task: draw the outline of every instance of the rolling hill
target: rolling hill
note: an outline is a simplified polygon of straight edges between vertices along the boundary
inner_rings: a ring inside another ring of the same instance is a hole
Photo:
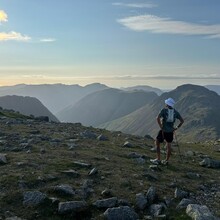
[[[20,84],[20,85],[0,87],[0,96],[13,95],[34,97],[41,101],[53,114],[55,114],[70,105],[75,103],[83,97],[93,92],[108,88],[107,87],[107,86],[98,83],[94,83],[83,87],[78,85],[51,84],[33,85]]]
[[[220,119],[219,115],[220,105],[220,97],[217,93],[213,92],[202,86],[188,84],[177,87],[176,89],[166,93],[164,93],[150,104],[146,105],[139,109],[121,118],[104,124],[99,127],[104,128],[111,130],[117,130],[132,134],[141,135],[151,134],[154,138],[158,130],[158,126],[156,122],[156,117],[160,110],[164,105],[164,100],[171,96],[176,102],[175,108],[180,112],[185,121],[184,125],[182,127],[178,132],[178,136],[182,139],[189,141],[200,141],[210,139],[218,139],[220,136]]]
[[[122,88],[122,90],[129,91],[136,91],[134,90],[138,91],[153,92],[157,93],[157,95],[161,95],[163,92],[163,91],[157,88],[149,86],[143,85],[140,85],[136,86],[124,88]]]
[[[12,109],[12,110],[20,112],[21,114],[28,115],[26,116],[32,115],[36,117],[41,116],[48,116],[51,121],[53,121],[58,122],[59,120],[36,98],[28,97],[17,96],[13,95],[15,96],[6,96],[0,97],[0,107],[2,107],[4,109]]]
[[[116,119],[128,114],[151,102],[158,97],[156,93],[153,92],[135,91],[128,92],[117,89],[107,89],[90,94],[83,98],[78,102],[74,105],[64,110],[57,115],[60,121],[67,122],[80,122],[84,125],[91,126],[97,126],[108,121]]]

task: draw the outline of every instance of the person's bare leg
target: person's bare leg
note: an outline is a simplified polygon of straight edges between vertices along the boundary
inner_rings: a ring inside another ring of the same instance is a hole
[[[166,161],[168,161],[170,157],[171,153],[171,143],[167,143],[167,148]]]
[[[155,142],[157,153],[157,159],[160,160],[160,143],[157,139]]]

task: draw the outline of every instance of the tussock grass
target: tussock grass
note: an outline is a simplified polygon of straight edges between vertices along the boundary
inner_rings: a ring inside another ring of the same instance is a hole
[[[137,193],[145,193],[152,186],[156,187],[160,200],[164,197],[173,198],[175,188],[170,186],[175,183],[177,187],[188,191],[194,193],[198,190],[198,186],[202,184],[211,184],[214,182],[220,183],[220,170],[204,168],[198,165],[202,158],[198,155],[209,155],[215,159],[220,160],[220,154],[213,150],[213,146],[206,143],[194,144],[179,143],[180,148],[183,160],[180,159],[177,147],[173,147],[173,150],[169,166],[160,166],[161,171],[157,171],[153,172],[149,170],[149,158],[155,158],[156,153],[150,151],[151,147],[154,146],[153,140],[138,137],[115,132],[112,133],[105,130],[90,128],[86,128],[78,124],[65,124],[33,123],[31,127],[24,124],[8,125],[2,124],[2,130],[6,137],[13,137],[13,134],[18,134],[15,139],[6,139],[9,146],[18,146],[22,141],[32,139],[39,139],[39,135],[48,137],[50,141],[44,140],[31,144],[31,152],[29,153],[24,149],[18,152],[11,152],[10,147],[0,153],[7,154],[8,163],[0,166],[0,216],[4,217],[5,211],[10,211],[23,218],[28,219],[70,219],[73,217],[66,217],[58,215],[55,208],[51,206],[46,206],[34,208],[27,208],[23,206],[23,192],[30,190],[38,190],[46,194],[50,197],[56,197],[61,201],[83,199],[78,195],[72,197],[59,195],[51,190],[51,187],[63,184],[68,184],[76,190],[80,190],[85,180],[92,180],[92,188],[94,191],[86,200],[90,207],[91,212],[87,216],[102,219],[100,216],[103,212],[94,208],[91,204],[102,197],[101,192],[106,189],[110,189],[113,195],[121,199],[127,199],[133,206],[135,203],[135,197]],[[179,201],[175,201],[175,203],[166,213],[169,219],[189,219],[186,215],[184,211],[177,211],[175,208]],[[88,129],[98,134],[102,134],[108,137],[110,141],[101,141],[83,138],[80,133]],[[145,160],[145,164],[140,164],[134,159],[127,157],[132,151],[144,156]],[[75,170],[80,174],[79,177],[70,177],[61,172],[71,169]],[[187,176],[187,172],[194,172],[200,174],[201,178],[195,179],[191,179]],[[72,138],[75,140],[76,146],[73,150],[69,150],[68,144]],[[146,172],[156,176],[159,180],[150,180],[145,176]],[[75,164],[76,161],[91,164],[91,167],[82,167]],[[94,166],[98,171],[97,175],[92,176],[87,175]],[[190,150],[195,152],[196,156],[186,157],[184,153]],[[125,141],[132,143],[133,147],[129,148],[122,147]],[[61,139],[55,146],[49,142],[54,139]],[[41,133],[34,135],[30,134],[30,130],[37,130]],[[22,181],[25,187],[18,186]],[[45,148],[45,152],[41,153],[41,148]],[[5,144],[1,144],[1,149],[4,149]],[[86,219],[86,214],[82,217]]]

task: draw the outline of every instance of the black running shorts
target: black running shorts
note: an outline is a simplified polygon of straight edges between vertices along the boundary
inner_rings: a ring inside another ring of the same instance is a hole
[[[158,133],[157,137],[155,138],[161,143],[163,143],[164,140],[166,140],[166,142],[171,143],[173,140],[173,132],[163,132],[161,129]]]

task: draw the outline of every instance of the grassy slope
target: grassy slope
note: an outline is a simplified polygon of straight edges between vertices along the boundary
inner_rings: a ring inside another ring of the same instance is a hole
[[[42,124],[38,123],[31,126],[19,125],[10,126],[2,124],[1,129],[8,138],[19,131],[19,139],[30,139],[30,130],[39,130],[41,135],[47,135],[52,138],[58,138],[63,141],[56,147],[53,146],[46,141],[33,145],[31,154],[27,154],[26,151],[16,152],[11,152],[3,151],[4,145],[0,144],[1,153],[7,153],[8,164],[1,166],[0,173],[1,177],[0,182],[0,215],[2,215],[7,211],[11,211],[20,217],[28,219],[64,219],[62,217],[53,212],[49,206],[43,213],[44,208],[38,209],[38,217],[36,217],[36,209],[26,208],[22,205],[22,191],[18,186],[18,182],[22,181],[26,182],[28,187],[26,190],[33,190],[37,189],[45,193],[50,196],[58,197],[60,201],[77,200],[77,196],[73,198],[58,195],[48,190],[49,187],[61,184],[70,184],[74,189],[79,189],[85,179],[92,179],[94,182],[93,186],[94,192],[87,201],[90,205],[97,200],[101,198],[101,192],[107,188],[113,190],[113,195],[119,198],[127,199],[131,204],[135,204],[135,194],[146,191],[152,185],[156,187],[160,198],[167,197],[174,197],[174,189],[168,186],[176,179],[178,186],[191,192],[195,192],[199,185],[203,183],[209,183],[214,180],[218,182],[220,179],[219,170],[209,169],[200,167],[198,164],[201,159],[197,157],[180,159],[176,148],[172,155],[171,164],[167,167],[161,167],[161,172],[150,173],[158,177],[159,181],[149,181],[145,174],[150,172],[148,168],[150,164],[148,159],[156,156],[149,150],[153,145],[153,141],[143,139],[138,137],[125,135],[117,133],[112,133],[102,130],[93,130],[98,134],[102,133],[109,137],[109,141],[103,142],[95,140],[82,139],[78,134],[86,129],[80,125],[66,124]],[[220,159],[219,153],[214,152],[211,146],[181,144],[181,152],[192,150],[211,155],[216,159]],[[73,164],[74,161],[80,161],[92,164],[92,167],[96,167],[99,171],[97,175],[93,177],[88,177],[89,168],[81,168]],[[135,160],[128,158],[129,152],[135,152],[146,155],[147,159],[145,165],[139,165]],[[60,172],[73,168],[80,173],[80,178],[69,178]],[[179,212],[174,209],[169,214],[170,219],[188,219],[182,210]],[[73,138],[78,139],[77,146],[73,151],[68,150],[67,143]],[[192,171],[201,174],[202,178],[195,180],[187,178],[186,173]],[[134,148],[122,148],[123,143],[128,140],[133,144]],[[9,139],[7,144],[14,147],[18,144],[17,140]],[[91,205],[93,212],[92,217],[99,216],[104,211],[93,210]],[[40,154],[40,150],[42,147],[46,149],[46,154]],[[53,175],[57,179],[51,180],[48,175]],[[18,162],[24,162],[22,166],[17,165]]]

